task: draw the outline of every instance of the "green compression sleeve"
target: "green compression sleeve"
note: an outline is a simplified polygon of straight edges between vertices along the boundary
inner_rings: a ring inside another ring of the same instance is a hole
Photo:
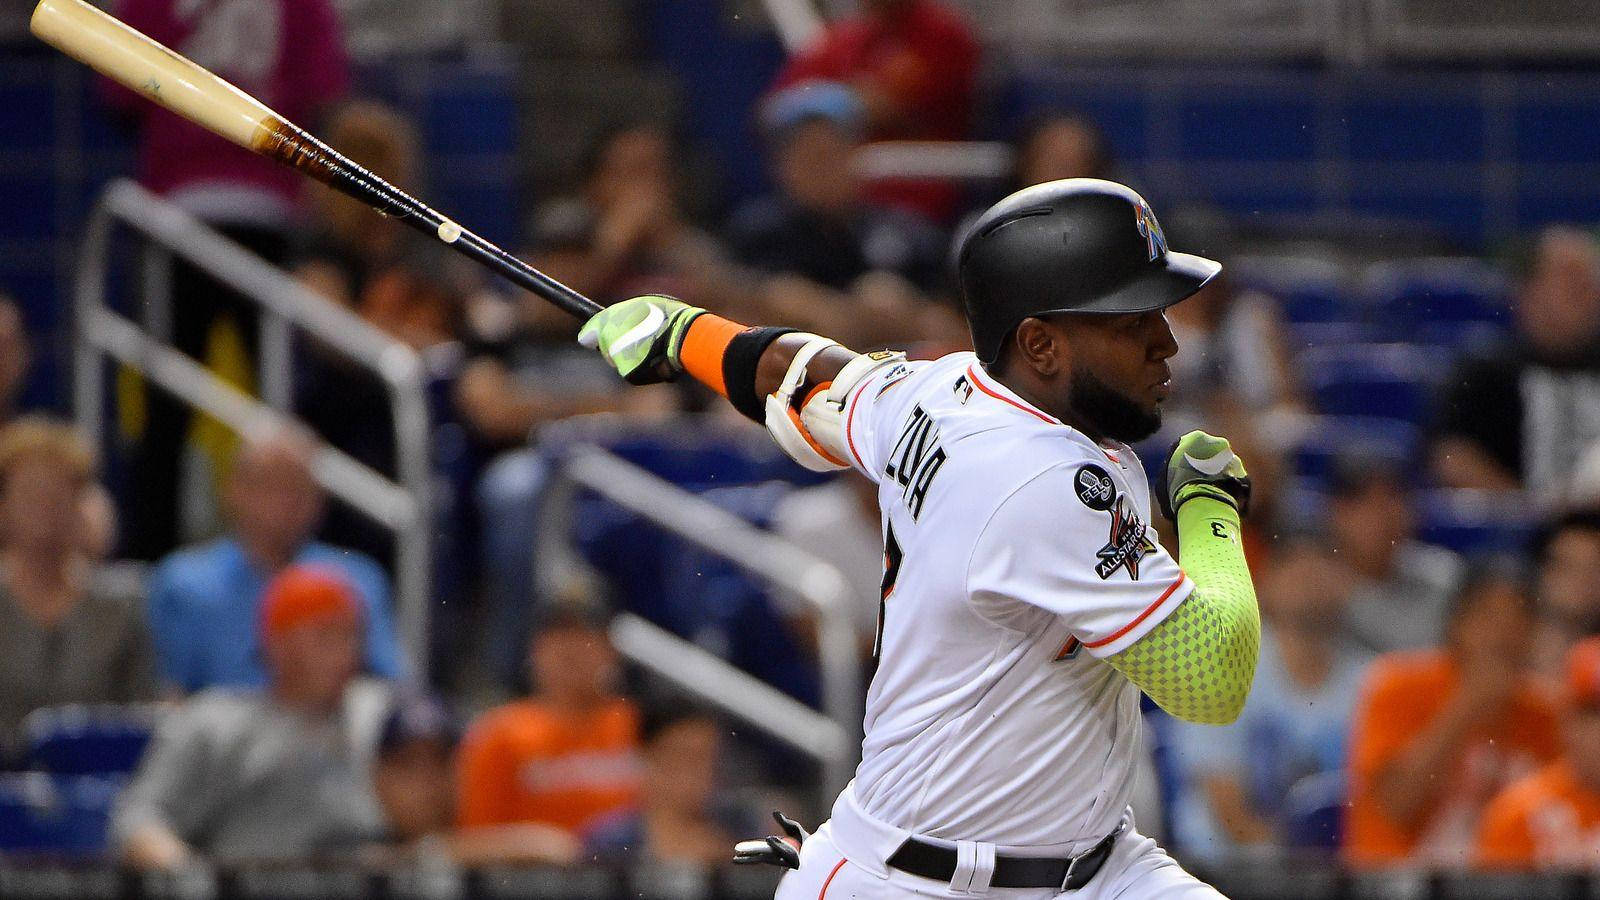
[[[1252,683],[1260,642],[1260,619],[1255,594],[1240,542],[1238,513],[1231,505],[1203,496],[1183,502],[1176,517],[1184,570],[1196,584],[1191,594],[1167,618],[1137,642],[1106,660],[1173,716],[1187,721],[1220,725],[1235,721],[1242,709]]]

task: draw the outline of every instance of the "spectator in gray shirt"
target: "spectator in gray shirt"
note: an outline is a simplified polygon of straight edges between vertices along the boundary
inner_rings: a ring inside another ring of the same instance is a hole
[[[142,615],[142,597],[99,577],[84,540],[95,469],[93,455],[70,427],[40,418],[26,417],[0,429],[0,762],[14,759],[22,752],[20,729],[23,718],[38,708],[71,703],[116,703],[146,700],[154,696],[153,653]]]
[[[315,857],[349,852],[383,836],[384,820],[373,786],[373,758],[389,700],[386,687],[357,678],[361,657],[361,605],[344,577],[330,568],[297,565],[284,571],[267,587],[258,622],[269,685],[258,693],[216,688],[195,695],[162,724],[135,778],[112,814],[111,841],[126,862],[142,867],[173,868],[200,854],[220,862]]]
[[[1336,558],[1345,570],[1350,593],[1345,622],[1350,634],[1369,652],[1379,653],[1436,646],[1443,638],[1441,628],[1447,605],[1463,580],[1464,562],[1452,551],[1416,540],[1413,496],[1400,465],[1380,458],[1351,455],[1336,462],[1329,497],[1329,536]]]

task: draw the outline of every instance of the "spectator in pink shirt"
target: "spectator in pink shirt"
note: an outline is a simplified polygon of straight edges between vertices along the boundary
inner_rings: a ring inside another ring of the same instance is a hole
[[[294,122],[312,127],[320,113],[344,95],[349,77],[342,30],[331,0],[116,0],[114,12],[128,24],[228,80]],[[302,176],[217,137],[117,85],[104,82],[105,99],[137,132],[139,181],[268,261],[281,264],[288,258],[290,230],[301,214]],[[230,382],[251,390],[255,377],[256,318],[253,306],[181,259],[166,259],[154,249],[146,255],[146,265],[171,266],[169,315],[157,317],[157,325],[180,350],[196,357]],[[175,547],[179,539],[180,464],[192,421],[188,410],[161,392],[151,390],[143,398],[143,414],[126,419],[140,437],[124,507],[129,510],[127,555],[154,560]],[[215,438],[199,441],[215,476],[226,470],[231,450],[228,442]]]
[[[118,0],[115,13],[125,22],[238,86],[293,122],[309,126],[321,111],[344,95],[348,84],[348,71],[341,26],[330,0]],[[138,126],[139,181],[209,223],[281,229],[291,223],[297,211],[303,178],[299,174],[234,145],[110,82],[106,83],[107,102]]]
[[[830,24],[817,39],[788,62],[773,85],[774,92],[812,81],[840,82],[855,89],[867,110],[869,140],[962,140],[969,137],[981,49],[969,23],[955,8],[941,0],[863,0],[859,15]],[[935,221],[947,222],[955,211],[956,191],[951,184],[918,180],[884,182],[875,186],[871,199],[920,213]]]

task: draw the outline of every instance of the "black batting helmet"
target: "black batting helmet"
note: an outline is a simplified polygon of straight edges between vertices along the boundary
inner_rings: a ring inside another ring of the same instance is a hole
[[[959,278],[966,314],[979,360],[988,365],[997,359],[1007,336],[1027,317],[1053,313],[1118,314],[1164,309],[1194,294],[1222,270],[1219,262],[1170,250],[1151,207],[1139,194],[1124,185],[1099,179],[1077,178],[1045,183],[1024,189],[998,202],[981,216],[963,240],[958,253]]]

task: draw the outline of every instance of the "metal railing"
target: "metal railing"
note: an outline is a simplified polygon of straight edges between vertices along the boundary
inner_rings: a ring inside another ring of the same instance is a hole
[[[767,13],[786,52],[790,54],[796,53],[811,43],[824,27],[824,18],[813,0],[762,0]]]
[[[1236,61],[1243,59],[1319,59],[1351,65],[1413,60],[1591,60],[1600,55],[1600,29],[1591,4],[1569,0],[1523,0],[1517,3],[1450,0],[948,0],[963,11],[982,34],[992,54],[1008,58],[1204,59]],[[834,0],[762,0],[781,42],[790,53],[810,42],[823,17],[854,13],[859,4]]]
[[[1013,173],[1016,155],[1010,145],[998,142],[970,141],[882,141],[865,145],[856,152],[853,162],[859,175],[868,180],[902,179],[1003,180]]]
[[[432,553],[428,502],[430,429],[423,364],[415,352],[349,312],[316,295],[282,272],[176,207],[131,182],[114,181],[100,197],[87,224],[75,284],[74,405],[77,422],[94,446],[102,446],[106,410],[103,359],[108,357],[136,371],[156,385],[247,438],[263,434],[290,420],[294,375],[291,329],[295,326],[377,375],[386,386],[393,404],[398,477],[390,479],[327,444],[319,444],[312,466],[317,481],[330,493],[397,534],[396,594],[399,629],[418,678],[425,678]],[[259,306],[261,315],[260,380],[264,401],[247,395],[165,341],[161,334],[170,323],[170,280],[160,268],[145,268],[146,322],[144,328],[112,310],[107,302],[114,230],[120,224],[138,233],[144,240],[188,261]]]
[[[701,648],[637,618],[620,619],[618,650],[634,661],[671,680],[736,717],[757,726],[813,758],[823,765],[822,804],[825,809],[853,774],[858,752],[863,710],[859,646],[849,605],[852,601],[848,583],[835,567],[780,537],[597,447],[581,446],[568,449],[557,462],[544,501],[537,541],[540,577],[554,584],[563,573],[584,566],[571,545],[568,530],[578,492],[584,488],[805,601],[816,610],[824,717]]]
[[[618,614],[608,631],[612,643],[619,653],[662,678],[815,759],[850,761],[856,748],[848,731],[830,718],[815,711],[781,691],[740,670],[706,650],[634,614]],[[825,803],[832,800],[836,787],[826,786]]]

